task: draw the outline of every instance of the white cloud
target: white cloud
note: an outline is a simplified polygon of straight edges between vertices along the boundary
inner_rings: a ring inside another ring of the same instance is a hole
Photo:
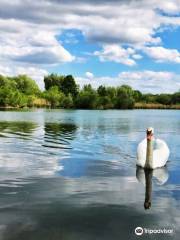
[[[133,54],[132,57],[133,58],[137,60],[142,59],[142,56],[139,54]]]
[[[95,77],[90,80],[91,79],[81,77],[77,77],[76,79],[78,83],[82,86],[89,83],[93,85],[92,86],[96,88],[101,85],[110,86],[119,86],[125,84],[129,85],[134,89],[136,89],[146,93],[148,92],[153,93],[159,93],[168,92],[172,93],[178,91],[180,88],[180,75],[176,74],[172,72],[162,71],[152,71],[147,70],[143,71],[131,71],[121,72],[118,76],[114,77],[107,77],[109,76],[101,77]]]
[[[37,82],[38,86],[42,89],[44,89],[44,80],[43,82],[44,76],[48,74],[48,72],[47,70],[35,67],[23,66],[15,66],[11,65],[7,66],[7,65],[0,64],[0,73],[1,75],[10,76],[21,75],[25,74],[29,76]]]
[[[152,71],[147,70],[143,71],[125,72],[120,73],[118,77],[121,81],[125,83],[125,82],[133,87],[133,88],[143,90],[141,91],[148,92],[173,92],[177,91],[180,87],[180,75],[174,74],[173,72],[161,71]]]
[[[159,7],[167,13],[171,13],[174,14],[180,12],[180,2],[179,0],[175,0],[173,1],[161,1],[160,0],[161,4]]]
[[[178,50],[174,49],[169,49],[162,47],[158,46],[160,47],[148,47],[144,48],[144,52],[149,56],[156,60],[158,62],[169,62],[180,63],[180,52]]]
[[[157,31],[163,31],[165,27],[170,28],[180,26],[180,0],[132,0],[106,0],[102,1],[98,0],[77,0],[75,5],[73,0],[62,1],[52,0],[31,1],[27,0],[10,1],[0,0],[0,63],[6,63],[7,66],[12,65],[14,67],[24,67],[24,61],[29,69],[30,67],[42,69],[53,65],[80,59],[79,57],[75,58],[68,50],[64,48],[63,44],[56,39],[64,30],[71,29],[75,29],[81,31],[85,38],[100,44],[101,51],[96,52],[101,61],[112,61],[131,66],[135,65],[135,61],[141,58],[140,54],[133,49],[140,49],[146,46],[158,46],[163,40],[156,36]],[[179,62],[179,53],[174,49],[172,58],[170,53],[166,51],[163,52],[170,60],[168,61]],[[151,53],[145,53],[159,61],[164,61],[164,55],[159,59],[153,51],[156,47],[151,47]],[[160,14],[161,10],[166,14]]]
[[[85,74],[88,79],[92,79],[94,77],[93,73],[89,72],[86,72]]]
[[[135,52],[132,48],[129,48],[125,49],[119,46],[114,44],[115,45],[104,45],[102,51],[97,51],[93,54],[96,56],[99,56],[101,62],[102,61],[112,61],[123,64],[130,66],[132,66],[136,64],[136,62],[131,58],[132,56]]]
[[[14,34],[1,35],[0,40],[1,43],[0,48],[0,60],[2,61],[7,60],[5,61],[11,60],[19,62],[26,62],[32,64],[55,64],[63,62],[70,62],[74,60],[74,58],[67,50],[62,47],[55,37],[55,32],[48,31],[35,29],[27,29],[27,31],[24,27],[21,29],[19,29],[20,33]]]
[[[120,1],[115,0],[109,1],[78,1],[74,6],[74,2],[69,0],[65,2],[61,1],[55,1],[43,0],[38,2],[25,0],[13,1],[13,5],[11,2],[1,0],[0,16],[5,22],[14,19],[24,23],[30,28],[37,26],[41,29],[46,29],[60,31],[64,29],[80,29],[86,37],[92,40],[107,43],[125,43],[134,44],[159,43],[160,38],[155,37],[156,30],[160,28],[163,24],[180,25],[180,18],[178,17],[164,16],[159,14],[155,9],[160,9],[167,13],[178,13],[180,4],[179,0],[160,0]],[[12,30],[12,25],[8,27]]]
[[[47,48],[49,47],[44,48],[40,47],[36,49],[32,49],[27,53],[23,55],[20,54],[19,56],[10,56],[11,58],[12,59],[17,61],[30,63],[33,64],[56,64],[64,62],[70,62],[74,60],[75,58],[65,49],[61,46],[60,45],[58,46],[54,46]],[[29,48],[28,50],[30,50]]]

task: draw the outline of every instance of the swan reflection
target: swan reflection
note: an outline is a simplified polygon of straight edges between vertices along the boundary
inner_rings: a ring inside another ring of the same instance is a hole
[[[136,170],[136,176],[137,180],[145,186],[145,196],[144,207],[145,209],[149,209],[151,208],[152,194],[152,180],[153,176],[157,181],[157,184],[162,185],[166,183],[169,177],[168,171],[166,167],[158,168],[153,170],[151,169],[144,169],[140,167],[137,167]]]

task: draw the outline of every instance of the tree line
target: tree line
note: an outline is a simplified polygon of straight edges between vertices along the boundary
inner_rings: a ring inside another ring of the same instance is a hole
[[[65,76],[56,74],[51,74],[44,77],[45,90],[41,91],[35,81],[29,77],[25,75],[21,75],[13,77],[4,76],[0,75],[0,107],[32,107],[37,105],[41,106],[45,106],[55,108],[67,108],[90,109],[134,109],[136,103],[151,104],[160,104],[168,106],[180,104],[180,90],[172,94],[144,94],[137,90],[132,89],[129,85],[124,85],[116,87],[112,87],[100,86],[96,89],[92,88],[91,84],[86,85],[81,89],[77,83],[72,75]]]

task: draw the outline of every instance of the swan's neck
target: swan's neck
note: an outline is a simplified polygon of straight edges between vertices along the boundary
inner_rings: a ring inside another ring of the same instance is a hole
[[[145,168],[152,169],[153,155],[153,140],[151,139],[147,139],[147,144],[146,159]]]

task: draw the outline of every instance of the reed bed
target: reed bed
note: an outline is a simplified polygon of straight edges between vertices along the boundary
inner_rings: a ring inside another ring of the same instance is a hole
[[[134,108],[137,109],[175,109],[180,110],[180,104],[171,105],[167,105],[156,103],[135,103],[135,104]]]

